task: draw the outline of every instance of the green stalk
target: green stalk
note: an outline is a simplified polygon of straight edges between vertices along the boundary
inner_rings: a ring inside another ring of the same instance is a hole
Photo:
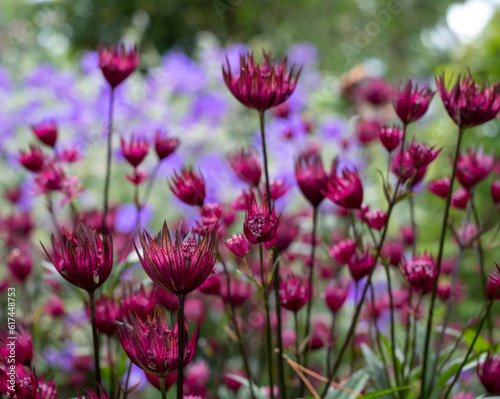
[[[101,229],[103,234],[107,234],[106,227],[106,219],[108,211],[109,201],[109,191],[111,172],[112,145],[113,119],[114,92],[114,87],[111,87],[109,107],[108,124],[107,152],[106,165],[106,171],[104,191],[104,199],[102,220]]]
[[[183,381],[184,359],[184,306],[185,296],[181,294],[178,297],[178,303],[179,307],[178,312],[178,321],[177,319],[178,327],[178,364],[177,387],[177,399],[183,399]]]
[[[159,382],[161,394],[161,398],[164,399],[168,398],[167,397],[167,394],[165,384],[165,378],[161,377],[159,377]]]
[[[96,389],[99,390],[99,384],[101,384],[101,377],[99,361],[99,339],[97,330],[96,326],[95,313],[95,293],[92,291],[88,292],[89,298],[90,310],[92,330],[93,343],[94,353],[95,369],[96,379]]]

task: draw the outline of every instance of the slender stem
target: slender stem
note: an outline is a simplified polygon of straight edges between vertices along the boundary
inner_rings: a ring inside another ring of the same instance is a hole
[[[309,273],[308,280],[310,296],[309,296],[307,304],[306,322],[305,329],[305,340],[309,336],[311,325],[310,327],[311,320],[313,291],[314,266],[316,243],[317,225],[318,207],[314,205],[313,209],[312,232],[311,252]],[[307,368],[307,363],[308,349],[309,345],[306,345],[304,351],[303,366]]]
[[[167,393],[165,385],[165,378],[161,377],[159,377],[159,382],[161,394],[161,398],[164,399],[168,398],[167,397]]]
[[[409,197],[410,211],[410,215],[412,232],[413,236],[412,249],[412,255],[416,257],[416,251],[417,235],[417,231],[415,217],[415,207],[413,195]]]
[[[236,314],[231,294],[231,290],[230,277],[227,266],[225,262],[219,252],[218,256],[223,266],[224,272],[226,276],[227,294],[229,305],[229,310],[230,316],[237,339],[241,355],[242,355],[244,366],[247,376],[249,382],[249,386],[252,398],[255,399],[252,378],[251,370],[249,364],[248,357],[246,351],[245,346],[241,338],[241,334],[239,328],[236,317]]]
[[[350,368],[351,366],[351,373],[354,373],[355,352],[355,336],[354,338],[355,333],[353,333],[353,336],[351,342],[351,350],[352,354]],[[359,286],[359,282],[355,281],[354,301],[354,303],[355,307],[356,306],[358,298]]]
[[[357,247],[360,250],[362,250],[362,243],[361,238],[358,234],[356,227],[354,215],[354,211],[351,209],[349,209],[349,214],[355,240]]]
[[[107,336],[107,345],[109,361],[110,372],[109,373],[111,385],[111,398],[115,398],[116,396],[116,387],[114,375],[114,361],[113,356],[112,341],[111,336]]]
[[[46,193],[46,197],[47,209],[48,210],[57,235],[61,234],[60,233],[59,229],[59,225],[54,209],[52,195],[50,191]]]
[[[457,166],[458,157],[460,152],[460,148],[463,134],[463,129],[459,127],[458,132],[458,136],[455,151],[451,178],[450,179],[450,186],[446,202],[442,224],[438,255],[436,267],[437,269],[437,274],[434,281],[429,310],[426,331],[424,349],[421,382],[421,398],[424,399],[427,397],[426,386],[426,378],[430,337],[432,329],[432,319],[437,293],[437,287],[440,274],[443,254],[444,244],[447,228],[447,224],[451,201]]]
[[[300,352],[299,339],[300,333],[298,317],[298,313],[299,312],[295,311],[293,313],[295,329],[296,333],[295,349],[295,353],[297,361],[297,363],[300,363]]]
[[[443,398],[446,399],[450,393],[454,385],[457,381],[460,376],[462,369],[466,365],[470,355],[479,336],[482,328],[489,314],[493,304],[497,295],[500,290],[500,286],[496,289],[495,294],[490,300],[485,313],[480,322],[473,340],[462,363],[461,364],[459,369],[456,373],[452,382],[449,386]]]
[[[413,340],[411,352],[411,356],[409,364],[410,371],[414,360],[416,349],[415,351],[415,346],[417,331],[417,319],[418,313],[421,303],[423,296],[422,290],[421,292],[420,290],[414,314],[413,333]]]
[[[90,311],[91,319],[92,330],[94,353],[95,366],[96,382],[96,386],[97,390],[99,389],[98,384],[101,384],[101,377],[99,361],[99,339],[96,326],[95,313],[95,294],[92,290],[92,292],[88,292],[89,296]]]
[[[178,297],[178,305],[179,307],[177,316],[178,332],[178,364],[177,387],[177,399],[183,399],[183,381],[184,359],[184,323],[184,306],[185,296],[181,294]]]
[[[129,391],[128,389],[130,380],[132,365],[134,364],[130,361],[129,360],[129,365],[127,371],[126,379],[125,380],[125,387],[124,392],[123,399],[126,399],[129,393]]]
[[[263,292],[263,297],[266,315],[266,334],[267,350],[268,370],[270,391],[271,399],[274,399],[274,382],[273,373],[272,350],[272,341],[270,319],[269,300],[267,283],[264,276],[263,248],[262,243],[259,243],[259,251],[261,271],[262,288]]]
[[[329,341],[329,345],[327,351],[326,365],[327,367],[327,375],[329,375],[331,370],[331,358],[333,350],[334,328],[335,330],[335,314],[336,313],[332,312],[332,317],[330,331]]]
[[[107,232],[106,229],[106,218],[107,216],[109,203],[108,203],[110,179],[111,175],[112,144],[113,120],[114,93],[114,88],[111,86],[109,107],[108,124],[107,152],[106,169],[105,183],[104,190],[104,199],[102,221],[101,227],[103,235]]]
[[[404,364],[404,368],[403,373],[408,363],[408,352],[410,344],[411,323],[410,322],[410,315],[408,312],[408,319],[406,325],[405,344],[403,353],[405,358]],[[412,303],[413,297],[413,291],[411,287],[409,289],[409,295],[408,304],[410,308]]]
[[[148,201],[152,191],[161,163],[162,162],[158,162],[152,172],[148,180],[148,181],[145,192],[143,197],[142,206],[145,206]]]
[[[278,351],[277,355],[278,371],[278,378],[280,397],[286,399],[287,397],[285,383],[283,359],[282,327],[281,312],[281,304],[279,299],[280,279],[280,265],[278,259],[278,252],[276,244],[273,249],[273,267],[276,263],[274,278],[275,303],[277,323],[277,341]],[[269,205],[269,210],[271,213],[271,206],[270,183],[268,167],[267,148],[265,134],[265,111],[259,111],[259,117],[262,146],[264,162],[266,193],[267,200]]]
[[[396,346],[395,339],[395,328],[394,311],[394,307],[392,291],[392,286],[390,273],[389,266],[384,266],[386,274],[388,287],[389,298],[390,310],[390,330],[391,340],[392,356],[394,371],[396,382],[396,386],[401,386],[397,364]]]

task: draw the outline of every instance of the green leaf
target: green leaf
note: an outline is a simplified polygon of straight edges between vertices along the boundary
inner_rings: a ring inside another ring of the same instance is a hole
[[[476,352],[486,352],[491,350],[493,348],[492,347],[480,334],[477,338],[475,343],[473,349]],[[477,332],[478,331],[476,331],[472,329],[467,329],[464,333],[463,337],[469,346],[473,344],[472,343]]]
[[[438,380],[438,386],[443,387],[447,384],[448,380],[454,376],[459,370],[464,358],[462,357],[449,362],[444,368]],[[469,357],[468,361],[461,372],[477,366],[478,360],[477,360],[481,355],[481,353],[477,353]]]
[[[399,387],[377,391],[375,392],[366,394],[360,397],[359,399],[373,399],[381,397],[391,393],[399,391],[408,390],[412,387],[410,386],[402,386],[404,387]]]
[[[262,287],[259,283],[252,275],[245,273],[238,269],[236,269],[237,274],[238,273],[251,283],[251,284],[255,286],[259,289],[262,289]]]
[[[402,201],[416,194],[415,192],[408,192],[397,196],[395,203],[401,202]]]
[[[350,377],[346,384],[342,385],[345,387],[355,392],[359,392],[363,390],[365,386],[369,379],[369,374],[363,369],[359,370]],[[333,389],[331,388],[328,393],[325,399],[351,399],[356,398],[356,395],[350,393],[339,389]]]
[[[382,390],[390,388],[390,382],[388,381],[387,374],[384,367],[382,362],[378,358],[376,354],[365,344],[362,344],[361,349],[366,362],[366,370],[369,374],[371,380],[376,388]]]

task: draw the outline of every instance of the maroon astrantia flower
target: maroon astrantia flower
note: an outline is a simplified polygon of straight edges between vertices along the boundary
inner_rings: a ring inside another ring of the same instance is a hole
[[[463,188],[459,188],[452,194],[451,201],[451,206],[457,209],[465,209],[469,200],[470,196],[469,192],[467,189]]]
[[[201,219],[196,221],[195,227],[193,228],[193,232],[197,234],[203,235],[208,232],[216,228],[219,232],[223,210],[223,206],[217,203],[212,203],[206,204],[198,208],[198,212],[200,215]]]
[[[170,331],[165,313],[158,308],[155,308],[154,314],[143,321],[133,315],[129,315],[130,321],[130,325],[128,322],[120,323],[117,328],[118,337],[127,355],[133,363],[146,372],[150,373],[162,378],[174,373],[177,371],[179,355],[178,351],[179,329],[176,327]],[[189,363],[194,355],[197,345],[199,329],[196,328],[189,343],[187,341],[188,336],[187,323],[182,332],[185,336],[185,346],[183,356],[185,366]]]
[[[59,391],[59,389],[55,384],[53,378],[49,379],[48,382],[45,382],[45,377],[41,376],[38,381],[38,394],[37,399],[57,399]]]
[[[78,149],[74,147],[66,147],[61,150],[58,154],[59,159],[64,162],[71,164],[75,163],[83,159],[83,157],[79,149]]]
[[[375,118],[373,119],[360,120],[356,126],[356,136],[358,140],[361,144],[366,145],[372,142],[377,139],[379,132],[381,128],[381,121]]]
[[[380,230],[385,226],[387,217],[387,213],[385,211],[376,209],[374,210],[367,210],[369,211],[363,213],[363,217],[364,221],[368,224],[369,227],[376,230]]]
[[[330,176],[326,188],[322,192],[325,196],[338,205],[350,209],[356,209],[360,208],[363,200],[363,187],[358,173],[344,168],[340,177],[337,173],[337,162],[334,162]]]
[[[330,249],[330,255],[338,261],[339,263],[346,264],[350,261],[349,260],[356,250],[356,242],[352,239],[346,239],[337,243],[332,247]]]
[[[413,289],[419,291],[426,293],[430,291],[437,275],[437,268],[434,259],[428,254],[424,253],[423,255],[417,255],[410,261],[402,260],[401,269],[403,275]]]
[[[140,168],[134,168],[131,174],[129,174],[125,175],[125,179],[131,183],[135,185],[140,185],[144,183],[148,180],[149,176],[149,175],[144,169]]]
[[[233,75],[228,60],[225,66],[222,67],[223,77],[227,87],[239,102],[246,106],[261,111],[265,111],[282,103],[288,99],[295,89],[300,71],[293,77],[294,67],[287,71],[287,61],[286,57],[280,61],[276,66],[272,60],[270,53],[263,52],[264,60],[262,65],[256,64],[252,53],[240,56],[240,66],[238,70],[239,75]]]
[[[488,299],[492,299],[499,300],[500,298],[500,289],[499,291],[500,283],[500,267],[499,265],[495,263],[496,267],[496,270],[491,271],[491,272],[487,281],[486,292],[487,297]]]
[[[129,141],[125,140],[122,136],[121,141],[121,146],[122,152],[126,160],[135,168],[142,162],[147,155],[149,151],[149,143],[143,138],[137,137],[134,135],[132,135]]]
[[[156,153],[160,161],[166,158],[176,151],[179,145],[179,139],[175,138],[168,137],[166,134],[161,132],[162,131],[157,131],[155,135],[155,140],[154,144]]]
[[[360,281],[363,277],[367,276],[374,265],[374,258],[371,253],[371,249],[366,248],[364,252],[355,252],[350,258],[348,262],[349,269],[351,273],[352,277],[355,281]]]
[[[430,182],[428,187],[430,192],[437,196],[438,196],[442,198],[446,198],[448,195],[450,189],[450,185],[451,183],[450,178],[446,177],[441,178]]]
[[[256,150],[252,148],[247,149],[242,149],[231,153],[228,157],[228,161],[232,169],[239,179],[243,180],[245,182],[254,186],[258,186],[261,178],[262,170],[262,166]]]
[[[427,86],[420,88],[410,80],[408,80],[403,84],[398,85],[395,90],[393,96],[393,105],[396,113],[402,121],[403,123],[407,124],[415,121],[421,118],[427,110],[430,103],[435,93]]]
[[[449,92],[446,88],[444,72],[441,76],[435,78],[439,94],[449,115],[456,124],[462,128],[467,128],[477,126],[485,123],[496,117],[500,110],[500,105],[499,82],[487,87],[485,83],[481,87],[476,83],[469,71],[469,75],[462,76],[458,75],[456,82]]]
[[[288,118],[292,111],[290,105],[286,102],[283,103],[271,109],[273,116],[274,116],[278,118],[284,119]]]
[[[408,150],[410,158],[415,168],[420,168],[428,166],[439,154],[441,149],[435,151],[435,147],[430,147],[423,143],[418,143],[412,139]]]
[[[396,154],[391,160],[391,172],[398,176],[400,181],[404,183],[410,180],[412,185],[412,186],[416,184],[422,180],[426,172],[427,168],[425,165],[419,168],[415,168],[409,151],[405,150],[403,153],[403,161],[401,164],[401,151],[396,152]]]
[[[32,126],[33,133],[39,140],[45,144],[50,147],[54,147],[57,140],[58,132],[58,128],[56,123],[52,121],[46,121]]]
[[[403,130],[396,126],[389,127],[391,126],[385,126],[380,129],[379,133],[379,137],[380,141],[389,153],[396,149],[401,144],[403,136]]]
[[[273,240],[276,236],[278,228],[278,219],[275,214],[274,204],[270,207],[269,201],[264,197],[261,202],[260,207],[257,203],[254,193],[251,192],[247,200],[247,206],[244,225],[244,233],[249,242],[256,244]]]
[[[299,233],[299,226],[296,215],[282,214],[279,219],[279,225],[276,237],[275,243],[278,253],[285,251],[292,243],[297,237]],[[270,248],[271,241],[264,243],[264,247]]]
[[[327,176],[324,169],[320,154],[317,152],[306,152],[300,155],[295,164],[295,173],[297,182],[303,194],[310,203],[315,207],[319,205],[323,201],[324,197],[322,190],[325,189],[327,181]]]
[[[307,302],[310,296],[310,288],[307,281],[299,277],[292,274],[290,274],[285,278],[281,280],[279,293],[280,301],[282,307],[293,312],[299,311]]]
[[[42,244],[43,248],[61,276],[72,284],[89,292],[93,292],[103,284],[110,275],[113,263],[113,244],[112,237],[105,235],[102,239],[97,231],[82,223],[71,234],[64,229],[58,239],[52,234],[52,242],[53,250],[52,257]]]
[[[5,364],[12,364],[12,360],[8,361],[11,354],[11,350],[14,348],[15,362],[28,367],[31,363],[33,358],[33,343],[29,331],[21,324],[17,324],[15,332],[15,346],[12,346],[14,341],[8,337],[12,336],[7,328],[0,330],[1,334],[0,339],[0,360]]]
[[[381,252],[381,257],[387,264],[398,267],[401,261],[404,251],[404,245],[400,241],[391,241],[387,241],[385,242]]]
[[[270,188],[270,196],[271,200],[276,200],[288,193],[291,188],[291,186],[287,185],[285,180],[283,179],[274,179],[269,182]],[[262,190],[264,194],[265,192],[265,186]]]
[[[95,301],[95,316],[96,326],[98,331],[108,336],[112,336],[116,329],[116,325],[115,321],[121,320],[121,315],[120,308],[117,302],[113,297],[109,297],[104,294]],[[88,315],[90,315],[90,308],[87,308]],[[122,298],[123,301],[126,298]]]
[[[236,307],[243,305],[252,295],[254,291],[253,286],[249,283],[245,281],[230,277],[230,296],[229,294],[227,284],[222,284],[220,288],[220,295],[223,301],[226,303],[230,300],[233,306]],[[221,276],[221,278],[224,282],[226,278]]]
[[[110,399],[107,393],[100,383],[98,383],[98,392],[96,392],[90,388],[85,388],[85,393],[84,397],[78,390],[77,393],[77,398],[80,399]]]
[[[20,164],[28,170],[36,173],[41,171],[43,167],[45,162],[45,158],[41,148],[37,146],[32,144],[30,147],[29,151],[23,151],[21,150],[17,158]]]
[[[480,148],[476,151],[470,148],[466,153],[461,153],[458,158],[457,164],[456,177],[463,187],[469,189],[471,188],[487,177],[494,167],[494,159],[493,154],[485,154],[482,148]]]
[[[25,369],[19,362],[12,365],[13,369],[0,368],[0,392],[8,398],[25,399],[39,399],[40,397],[38,393],[38,379],[35,373],[34,373],[29,369]],[[10,381],[10,375],[7,373],[13,370],[15,384],[12,385]],[[48,396],[47,399],[55,399],[55,396]]]
[[[33,268],[33,262],[31,257],[29,251],[25,250],[28,248],[14,248],[8,255],[6,261],[7,268],[10,273],[20,282],[24,282],[31,272]]]
[[[201,174],[189,168],[184,168],[179,172],[175,171],[174,175],[169,183],[169,185],[172,191],[179,199],[187,204],[195,206],[202,206],[204,202],[206,193],[205,182]]]
[[[491,194],[492,198],[495,203],[499,203],[500,201],[500,181],[496,180],[498,181],[492,181],[491,186]]]
[[[326,303],[330,310],[335,313],[342,307],[346,300],[348,296],[349,292],[349,280],[342,280],[340,283],[332,281],[325,289],[323,294]]]
[[[243,234],[234,234],[223,242],[233,254],[239,257],[243,257],[249,252],[250,248],[250,244]]]
[[[372,78],[361,84],[361,85],[356,91],[355,95],[357,99],[372,103],[374,105],[382,105],[390,101],[391,97],[392,89],[391,85],[387,83],[384,79],[378,78]]]
[[[139,61],[139,54],[136,47],[127,50],[123,44],[121,45],[116,45],[106,48],[101,45],[98,50],[99,56],[99,66],[105,78],[113,89],[114,88],[124,81],[137,68]]]
[[[214,271],[214,266],[216,258],[215,251],[217,236],[216,228],[206,233],[203,238],[193,234],[183,237],[178,229],[173,241],[165,221],[162,230],[155,241],[147,231],[139,235],[143,250],[143,257],[135,247],[140,261],[148,275],[158,286],[178,296],[184,296],[197,289]]]
[[[477,373],[480,381],[483,386],[489,394],[500,394],[500,357],[489,354],[485,361],[478,364],[477,369]]]

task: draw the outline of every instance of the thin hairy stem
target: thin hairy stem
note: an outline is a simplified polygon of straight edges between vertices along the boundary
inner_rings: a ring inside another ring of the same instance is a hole
[[[106,230],[106,219],[108,211],[109,201],[109,190],[111,173],[112,145],[113,121],[114,95],[114,88],[111,86],[109,107],[108,122],[107,152],[106,165],[106,171],[103,201],[103,213],[102,217],[101,230],[104,235],[107,231]]]

